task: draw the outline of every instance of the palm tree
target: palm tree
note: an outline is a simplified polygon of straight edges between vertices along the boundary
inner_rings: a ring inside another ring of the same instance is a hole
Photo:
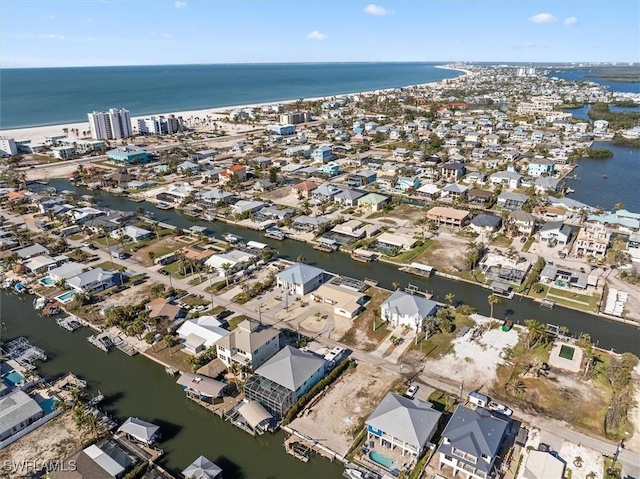
[[[100,230],[102,235],[104,235],[106,243],[107,249],[108,250],[110,250],[109,237],[109,233],[107,227],[103,225],[104,226],[100,226]],[[112,269],[116,269],[115,268],[113,261],[113,256],[110,251],[109,255],[112,268]]]
[[[450,306],[452,305],[455,297],[455,294],[451,293],[449,293],[445,295],[445,302]]]
[[[120,280],[120,284],[122,288],[123,285],[124,279],[124,274],[127,270],[127,267],[125,266],[120,266],[117,271],[118,271]]]
[[[618,211],[624,209],[624,204],[620,202],[617,202],[613,207],[614,211]]]
[[[169,348],[169,354],[172,355],[173,353],[172,349],[173,347],[176,343],[176,339],[173,335],[169,334],[166,334],[163,338],[163,342],[165,346]]]
[[[515,378],[508,381],[504,386],[507,393],[511,395],[518,396],[523,395],[527,388],[525,383],[521,380]]]
[[[494,305],[499,304],[500,300],[496,295],[492,294],[490,295],[489,295],[487,299],[488,303],[490,306],[490,318],[493,319]]]
[[[544,324],[539,322],[534,319],[525,320],[525,325],[528,329],[528,333],[526,337],[527,345],[528,349],[532,349],[540,342],[545,341],[546,337],[546,328]]]
[[[154,251],[149,251],[147,254],[152,263],[154,261],[156,255]]]
[[[225,278],[227,288],[229,285],[229,272],[232,267],[231,263],[226,262],[221,265]]]
[[[306,259],[303,255],[299,255],[296,260],[299,263],[305,263]]]

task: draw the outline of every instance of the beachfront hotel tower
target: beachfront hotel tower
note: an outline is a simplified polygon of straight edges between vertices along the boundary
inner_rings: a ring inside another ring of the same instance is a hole
[[[88,113],[88,118],[90,125],[91,134],[93,139],[111,140],[127,138],[132,136],[132,130],[130,114],[128,110],[124,109],[112,109],[108,111]]]

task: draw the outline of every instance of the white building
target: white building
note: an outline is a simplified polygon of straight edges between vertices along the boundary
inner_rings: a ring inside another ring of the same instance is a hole
[[[108,111],[88,113],[88,117],[92,138],[97,139],[103,139],[107,140],[128,138],[132,136],[131,118],[128,110],[124,109],[112,109]]]
[[[174,134],[183,131],[183,121],[182,117],[177,117],[174,115],[168,115],[167,117],[163,116],[154,116],[138,119],[137,122],[138,133],[143,134],[161,135],[166,134]]]
[[[420,296],[407,293],[398,290],[381,305],[381,316],[384,321],[388,321],[395,327],[400,325],[404,325],[416,331],[423,331],[426,317],[435,316],[437,309],[437,303]]]
[[[14,138],[6,137],[0,137],[0,157],[15,156],[18,152],[16,144]]]

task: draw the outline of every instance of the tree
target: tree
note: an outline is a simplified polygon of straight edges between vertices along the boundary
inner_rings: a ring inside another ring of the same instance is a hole
[[[624,204],[620,202],[617,202],[613,207],[614,210],[617,211],[624,209]]]
[[[455,299],[455,294],[451,293],[449,293],[445,295],[445,301],[449,306],[453,305],[454,297]]]
[[[277,168],[273,167],[269,169],[269,181],[274,184],[278,182]]]
[[[152,286],[150,290],[151,294],[157,298],[163,296],[163,295],[165,291],[165,285],[162,283],[157,283]]]
[[[297,262],[300,263],[304,263],[306,262],[306,258],[302,255],[299,255],[296,259]]]
[[[174,354],[173,353],[172,349],[173,347],[176,343],[177,342],[175,337],[174,336],[170,334],[166,334],[163,338],[163,342],[167,348],[168,346],[170,355]]]
[[[516,378],[514,378],[506,382],[504,386],[507,393],[508,394],[516,396],[520,396],[526,392],[526,385],[523,381]]]
[[[147,255],[148,255],[149,258],[153,263],[156,255],[156,253],[154,251],[148,251]]]
[[[544,324],[539,322],[534,319],[525,320],[525,326],[527,327],[528,331],[526,338],[527,348],[531,349],[535,348],[538,344],[546,342],[547,339],[546,328]]]
[[[488,303],[490,306],[490,318],[494,319],[493,318],[494,306],[500,302],[500,299],[494,294],[490,294],[487,299]]]

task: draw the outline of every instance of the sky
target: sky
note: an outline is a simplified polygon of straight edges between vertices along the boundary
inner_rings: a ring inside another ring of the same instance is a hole
[[[389,61],[576,62],[640,62],[640,3],[636,0],[572,1],[533,2],[521,0],[472,1],[442,0],[361,2],[349,0],[221,1],[199,0],[156,1],[90,0],[0,0],[0,67],[33,67],[176,64],[314,62]]]

